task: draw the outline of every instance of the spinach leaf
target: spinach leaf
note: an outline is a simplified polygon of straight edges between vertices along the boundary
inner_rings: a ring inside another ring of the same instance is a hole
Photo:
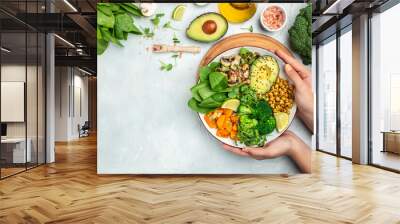
[[[212,98],[216,101],[222,103],[226,100],[226,97],[227,99],[226,93],[217,93],[211,96],[211,98]]]
[[[199,77],[201,82],[203,82],[208,81],[210,72],[211,72],[211,69],[209,67],[205,66],[203,67],[201,67],[199,71]]]
[[[97,54],[99,55],[103,54],[108,47],[109,43],[109,42],[102,39],[97,39]]]
[[[97,6],[97,40],[99,48],[97,53],[102,54],[107,48],[110,42],[114,43],[115,45],[123,47],[120,40],[127,40],[129,33],[139,35],[143,34],[141,30],[136,26],[135,27],[134,21],[131,15],[138,16],[142,17],[139,7],[134,4],[130,3],[98,3]],[[170,65],[167,69],[170,69]]]
[[[98,5],[98,7],[97,7],[99,11],[100,11],[106,15],[108,16],[112,16],[113,14],[112,10],[110,6],[110,4],[104,5],[106,4],[101,4],[103,5]]]
[[[101,39],[104,39],[106,41],[111,41],[112,37],[112,35],[109,29],[105,27],[101,27],[100,30],[103,38]]]
[[[202,113],[204,114],[209,112],[215,109],[213,108],[206,108],[200,107],[197,101],[193,98],[191,98],[188,102],[188,104],[189,108],[190,108],[195,111],[201,113]]]
[[[100,28],[99,27],[98,25],[97,27],[97,39],[103,39]]]
[[[209,78],[210,84],[212,90],[219,91],[227,88],[228,86],[228,80],[226,76],[223,73],[219,72],[213,72],[209,74]]]
[[[197,101],[201,102],[202,100],[201,96],[199,95],[198,90],[202,88],[207,87],[208,84],[206,83],[200,83],[196,85],[191,88],[192,97],[196,99]]]
[[[123,5],[133,10],[139,11],[140,13],[140,8],[134,4],[130,3],[120,3]]]
[[[141,30],[133,24],[132,23],[131,30],[128,32],[130,33],[138,35],[142,35],[143,34]]]
[[[105,14],[101,11],[98,11],[97,14],[97,21],[98,25],[100,25],[108,28],[112,28],[114,27],[115,19],[114,15],[109,16]]]
[[[210,97],[206,99],[199,103],[198,106],[206,108],[212,108],[214,109],[220,106],[221,106],[222,102],[217,101],[212,98],[214,97]]]
[[[124,33],[126,33],[122,30],[121,29],[121,28],[117,26],[116,25],[114,30],[115,34],[115,38],[117,38],[119,40],[126,40],[125,37]]]
[[[216,70],[215,69],[220,65],[220,62],[211,62],[208,66],[212,72]]]
[[[129,32],[134,29],[133,25],[133,21],[132,17],[127,14],[117,14],[115,18],[115,27],[122,31],[127,32]]]
[[[142,16],[140,9],[136,6],[130,3],[120,3],[119,6],[125,10],[127,12],[135,16],[139,16],[138,17]]]
[[[198,92],[202,99],[205,99],[215,94],[216,92],[211,90],[209,86],[208,85],[204,87],[199,89]]]
[[[110,6],[110,8],[114,13],[120,11],[121,10],[119,5],[117,4],[109,4]]]

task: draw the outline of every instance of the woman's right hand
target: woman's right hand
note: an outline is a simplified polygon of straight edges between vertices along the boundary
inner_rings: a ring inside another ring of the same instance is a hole
[[[285,62],[285,70],[290,80],[292,80],[294,84],[295,88],[295,100],[298,110],[298,114],[304,123],[313,134],[314,120],[314,97],[312,89],[312,74],[310,70],[300,62],[290,55],[280,50],[276,50],[275,53],[278,56]]]

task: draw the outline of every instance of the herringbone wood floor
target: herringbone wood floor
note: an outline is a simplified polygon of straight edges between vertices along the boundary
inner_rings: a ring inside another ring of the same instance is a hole
[[[169,223],[297,223],[371,223],[375,224],[400,223],[400,175],[367,166],[352,165],[350,161],[336,158],[332,156],[317,152],[313,154],[313,175],[283,176],[121,176],[97,176],[96,171],[96,139],[92,137],[83,140],[66,144],[57,144],[56,163],[40,167],[7,179],[0,181],[0,223]]]

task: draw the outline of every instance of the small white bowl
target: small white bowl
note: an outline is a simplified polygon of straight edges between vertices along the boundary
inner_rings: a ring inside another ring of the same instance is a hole
[[[260,21],[261,25],[264,29],[268,31],[273,32],[279,31],[285,27],[287,22],[287,14],[286,10],[282,7],[278,5],[274,4],[272,4],[267,6],[262,10],[262,11],[260,15]],[[264,16],[263,16],[265,11],[272,7],[276,7],[280,9],[283,13],[284,17],[284,19],[283,23],[280,28],[276,29],[272,29],[265,24],[263,20]]]

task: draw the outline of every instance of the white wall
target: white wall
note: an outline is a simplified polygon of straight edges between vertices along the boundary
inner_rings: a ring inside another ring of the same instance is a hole
[[[55,141],[68,141],[79,138],[78,125],[83,125],[88,119],[88,78],[81,72],[75,68],[69,67],[56,67],[55,96]],[[80,113],[79,106],[81,104],[81,111]]]

